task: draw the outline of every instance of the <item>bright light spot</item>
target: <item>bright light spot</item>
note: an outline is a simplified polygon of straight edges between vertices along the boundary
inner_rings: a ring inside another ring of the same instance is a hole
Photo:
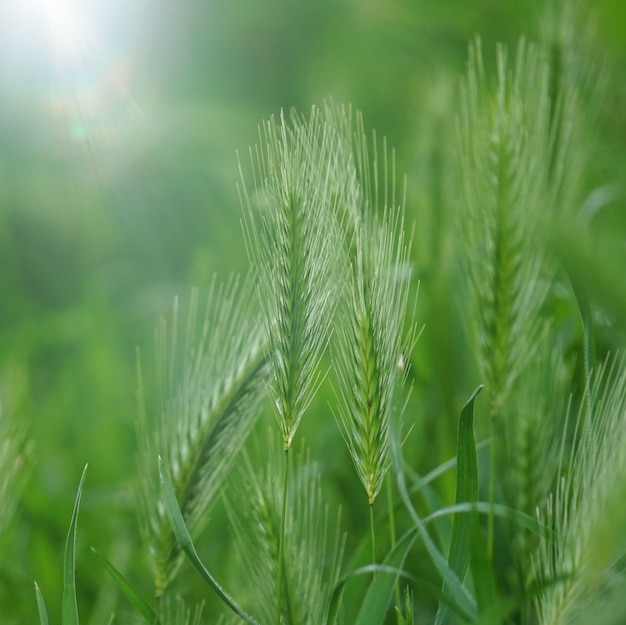
[[[134,4],[135,0],[0,0],[0,113],[9,109],[22,120],[27,137],[44,153],[50,150],[55,159],[64,159],[68,171],[84,180],[99,180],[105,176],[113,176],[141,153],[152,140],[152,133],[144,114],[143,94],[137,90],[137,69],[142,63],[141,49],[136,44],[141,29],[147,26],[131,19],[128,4]]]
[[[87,40],[88,28],[79,12],[79,8],[69,0],[41,0],[44,13],[48,24],[50,39],[54,52],[65,61],[77,61],[87,50]]]

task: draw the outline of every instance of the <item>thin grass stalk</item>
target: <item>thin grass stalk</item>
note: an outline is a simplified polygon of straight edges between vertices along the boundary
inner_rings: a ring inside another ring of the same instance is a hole
[[[287,507],[289,475],[289,449],[284,449],[284,475],[283,480],[282,503],[279,540],[278,555],[278,568],[277,591],[276,625],[280,625],[281,621],[282,596],[282,592],[284,569],[285,532],[288,505]]]
[[[284,569],[282,576],[281,622],[314,625],[325,623],[331,595],[339,576],[343,547],[338,534],[330,531],[327,506],[323,502],[319,475],[316,465],[310,461],[309,453],[298,449],[290,453],[288,506],[286,510],[285,533],[282,556],[278,556],[284,479],[284,454],[280,454],[274,438],[270,437],[268,443],[253,460],[248,456],[240,474],[241,482],[232,485],[232,495],[227,498],[227,510],[236,539],[235,543],[243,565],[241,576],[249,585],[261,623],[275,623],[278,569],[281,558]],[[267,466],[265,471],[259,472],[258,464]]]
[[[388,473],[386,477],[387,503],[387,509],[390,537],[390,551],[395,548],[397,540],[396,536],[395,513],[395,508],[393,499],[392,482],[391,475]],[[400,607],[401,603],[401,597],[400,582],[398,578],[395,585],[395,594],[396,606]],[[401,624],[401,615],[398,611],[397,617],[399,625]]]
[[[376,564],[376,546],[374,512],[374,506],[373,502],[369,504],[370,535],[371,545],[371,550],[372,564]],[[375,571],[373,574],[375,578]]]

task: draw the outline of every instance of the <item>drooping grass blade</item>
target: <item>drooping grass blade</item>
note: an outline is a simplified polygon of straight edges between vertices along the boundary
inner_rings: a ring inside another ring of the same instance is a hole
[[[399,491],[403,502],[415,526],[433,563],[451,594],[452,601],[446,601],[458,607],[459,613],[467,620],[472,620],[476,618],[477,614],[476,600],[463,585],[456,572],[452,570],[428,533],[423,521],[417,513],[411,501],[407,487],[404,472],[404,461],[401,446],[401,441],[397,425],[392,423],[395,427],[391,429],[390,440],[393,464]]]
[[[372,623],[382,623],[391,599],[394,593],[395,585],[404,562],[416,538],[416,533],[412,532],[403,537],[385,559],[380,570],[375,565],[371,567],[377,572],[368,589],[357,618],[355,625],[368,625]]]
[[[137,611],[143,615],[147,622],[153,625],[161,625],[156,613],[148,603],[136,590],[116,567],[105,557],[92,547],[91,550],[100,560],[102,564],[117,585],[120,590]]]
[[[176,541],[178,545],[201,576],[226,605],[245,621],[251,625],[260,625],[256,619],[246,612],[241,607],[225,590],[202,563],[193,544],[192,539],[187,528],[175,494],[171,479],[163,464],[161,457],[159,457],[159,472],[164,502]]]

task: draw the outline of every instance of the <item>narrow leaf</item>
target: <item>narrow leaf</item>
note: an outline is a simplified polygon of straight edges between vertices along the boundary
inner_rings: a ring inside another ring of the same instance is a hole
[[[85,465],[78,488],[69,530],[66,543],[64,561],[64,584],[62,604],[62,625],[79,625],[79,620],[76,597],[75,574],[75,549],[78,512],[88,465]]]
[[[142,614],[149,624],[160,625],[157,614],[147,602],[128,581],[118,569],[105,557],[92,547],[91,550],[100,560],[102,564],[115,582],[120,590],[137,611]]]
[[[159,472],[164,502],[176,541],[178,545],[205,581],[221,599],[225,603],[239,616],[250,625],[260,625],[255,619],[241,608],[234,598],[229,595],[217,581],[200,560],[186,525],[175,494],[171,479],[163,464],[161,457],[159,457]]]
[[[456,504],[478,501],[478,474],[476,454],[476,447],[473,430],[473,415],[475,398],[482,389],[482,384],[474,392],[462,410],[459,421],[457,448],[457,469]],[[475,520],[475,514],[455,514],[453,523],[448,562],[450,568],[462,582],[468,567],[470,559],[470,540]],[[436,625],[443,625],[449,622],[451,613],[447,606],[440,602],[435,622]],[[444,583],[443,593],[447,594],[447,589]]]
[[[393,463],[399,492],[406,508],[410,515],[413,522],[423,541],[427,551],[444,582],[451,592],[453,601],[449,602],[458,606],[460,612],[466,619],[473,620],[477,614],[476,602],[474,598],[462,584],[456,572],[452,570],[428,533],[424,523],[417,513],[410,499],[404,474],[404,461],[401,448],[400,438],[397,425],[392,422],[394,426],[391,431],[392,435],[390,439]]]
[[[393,595],[399,572],[417,536],[416,532],[411,532],[402,538],[384,560],[383,566],[391,568],[391,575],[389,569],[375,575],[368,589],[357,618],[355,625],[368,625],[372,623],[382,623],[388,608],[389,603]]]
[[[425,526],[435,520],[454,514],[470,514],[474,513],[489,514],[502,518],[530,531],[539,536],[550,541],[554,540],[554,531],[537,519],[525,513],[502,504],[493,504],[489,502],[466,502],[443,507],[423,519]]]
[[[35,582],[35,588],[36,598],[39,616],[40,621],[40,625],[48,625],[49,622],[47,612],[43,595],[41,592],[39,585]]]
[[[471,540],[471,569],[478,609],[481,619],[485,611],[491,610],[494,605],[503,601],[498,596],[497,587],[492,560],[488,557],[487,538],[478,524],[474,524]],[[493,502],[486,505],[492,508],[491,512],[495,512]]]

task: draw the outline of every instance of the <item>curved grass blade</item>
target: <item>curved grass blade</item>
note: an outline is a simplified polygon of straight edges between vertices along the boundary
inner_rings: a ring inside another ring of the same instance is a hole
[[[473,393],[461,412],[459,420],[457,448],[457,467],[456,504],[478,501],[478,475],[475,440],[473,430],[473,415],[475,398],[482,389],[482,384]],[[455,514],[453,522],[448,561],[448,565],[462,583],[470,561],[470,542],[475,522],[475,513],[465,515]],[[446,605],[440,602],[436,617],[435,625],[446,625],[450,620],[452,614]],[[444,582],[443,594],[449,593]]]
[[[164,502],[177,544],[205,581],[221,599],[225,603],[239,616],[250,625],[260,625],[256,619],[242,609],[234,598],[230,596],[208,570],[201,561],[194,546],[180,509],[169,474],[165,468],[161,457],[159,455],[159,472]]]
[[[337,582],[331,597],[327,621],[327,625],[333,625],[336,620],[344,588],[349,580],[359,575],[375,572],[396,572],[396,577],[402,573],[400,568],[404,562],[407,554],[417,535],[416,530],[412,529],[407,532],[396,544],[392,551],[387,556],[383,564],[375,564],[364,566],[352,571]],[[375,581],[380,576],[376,576],[373,581]],[[395,585],[395,578],[393,582]]]
[[[449,589],[452,596],[452,603],[458,606],[460,614],[467,620],[474,620],[477,615],[477,608],[475,599],[462,584],[456,572],[452,570],[428,533],[423,521],[417,513],[411,501],[407,487],[404,472],[404,461],[401,448],[401,441],[397,425],[392,420],[392,426],[390,439],[391,447],[391,454],[399,492],[403,502],[413,522],[423,541],[429,555],[438,572]]]
[[[373,623],[382,623],[395,590],[395,586],[405,560],[418,534],[413,531],[404,535],[384,560],[382,567],[374,569],[382,574],[375,574],[369,587],[354,625],[369,625]]]
[[[79,620],[76,596],[75,573],[75,550],[77,521],[84,482],[88,465],[85,465],[79,484],[66,543],[64,561],[64,584],[62,604],[62,625],[79,625]]]
[[[147,621],[152,625],[161,625],[156,613],[145,599],[144,600],[118,569],[106,558],[93,547],[91,549],[92,553],[98,557],[104,567],[115,582],[120,590],[137,611],[142,614]]]
[[[48,625],[49,622],[47,612],[43,595],[41,592],[39,585],[35,581],[35,588],[36,598],[39,616],[40,621],[40,625]]]
[[[440,518],[453,514],[469,514],[473,513],[486,514],[491,514],[493,511],[494,516],[502,518],[512,522],[521,528],[527,529],[535,534],[551,541],[554,537],[554,531],[539,520],[525,513],[502,504],[492,504],[489,502],[479,501],[481,502],[469,502],[456,504],[444,507],[439,509],[423,519],[424,526]]]
[[[434,584],[428,579],[416,577],[401,568],[416,538],[420,535],[417,528],[412,528],[401,537],[394,548],[387,556],[383,564],[372,564],[357,568],[342,578],[336,585],[333,591],[326,625],[335,625],[343,592],[346,585],[351,579],[361,575],[370,575],[374,573],[381,573],[387,575],[376,575],[367,592],[364,602],[360,611],[357,623],[365,625],[372,623],[382,622],[397,579],[401,577],[410,580],[415,587],[419,586],[421,590],[434,597],[439,597],[441,593],[440,586]],[[448,604],[452,611],[464,617],[466,616],[465,611],[448,597],[442,597],[443,601]]]

